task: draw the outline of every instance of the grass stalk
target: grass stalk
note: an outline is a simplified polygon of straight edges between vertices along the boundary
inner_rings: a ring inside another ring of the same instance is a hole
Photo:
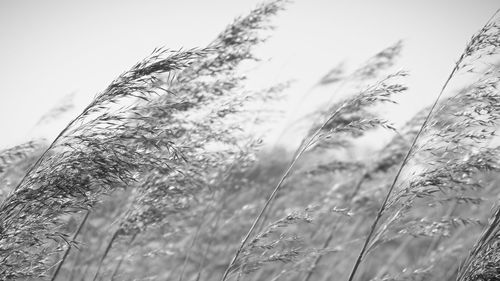
[[[282,187],[284,182],[288,177],[298,161],[306,150],[309,148],[321,131],[326,127],[328,123],[336,117],[340,113],[343,108],[343,106],[335,111],[308,139],[305,143],[301,146],[286,170],[283,174],[265,203],[258,215],[254,220],[250,228],[244,237],[232,259],[228,266],[227,266],[223,275],[221,281],[225,281],[229,274],[231,268],[234,264],[245,246],[254,230],[278,192]]]
[[[113,272],[110,279],[111,281],[115,280],[115,278],[117,274],[118,273],[121,266],[126,255],[127,254],[120,256],[120,259]],[[134,234],[130,240],[129,244],[129,248],[127,249],[130,249],[131,244],[132,244],[137,236],[137,234]]]
[[[92,280],[95,281],[96,281],[102,267],[103,263],[109,252],[114,242],[117,238],[119,236],[117,231],[115,231],[108,243],[104,252],[99,262],[98,267]]]
[[[68,245],[65,251],[61,260],[58,264],[50,280],[51,281],[55,281],[67,257],[68,256],[71,249],[71,244],[68,244]],[[78,227],[76,231],[73,235],[71,239],[71,242],[75,241],[75,240],[80,233],[83,228],[83,227],[88,219],[90,212],[89,210],[86,210],[83,218],[78,226]]]
[[[365,255],[368,246],[374,233],[380,219],[387,206],[387,203],[392,193],[401,174],[403,169],[406,165],[414,149],[419,138],[423,131],[426,127],[441,97],[450,81],[454,75],[458,71],[461,60],[460,58],[456,63],[452,71],[443,85],[439,93],[419,130],[413,140],[396,174],[380,208],[377,213],[376,217],[372,224],[368,235],[365,240],[362,248],[357,258],[353,268],[348,279],[349,281],[353,281],[360,264]]]

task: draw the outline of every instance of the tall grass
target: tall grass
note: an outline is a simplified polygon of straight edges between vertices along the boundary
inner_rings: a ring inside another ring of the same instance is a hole
[[[433,113],[449,83],[451,80],[460,69],[466,67],[468,64],[467,59],[473,59],[479,56],[493,54],[497,53],[499,35],[495,22],[488,22],[478,33],[474,35],[465,50],[456,63],[453,69],[444,83],[437,97],[424,120],[412,142],[399,168],[380,208],[367,236],[349,277],[349,281],[353,280],[359,266],[366,252],[380,220],[386,208],[393,190],[398,182],[400,176],[403,169],[407,164],[423,131],[426,129]]]
[[[147,118],[140,116],[140,106],[133,106],[114,109],[116,104],[123,105],[124,99],[147,99],[157,91],[152,85],[157,79],[155,75],[184,68],[195,58],[204,55],[205,51],[196,50],[170,53],[163,50],[155,50],[152,55],[123,74],[94,99],[83,111],[66,126],[27,172],[13,191],[0,205],[0,243],[3,249],[1,255],[2,263],[0,271],[3,279],[10,279],[43,276],[53,261],[51,260],[64,244],[72,243],[60,229],[64,215],[88,209],[98,201],[100,196],[118,187],[127,185],[135,181],[136,173],[152,167],[170,169],[167,162],[176,157],[175,149],[169,141],[161,136],[161,128],[148,125]],[[129,123],[130,118],[137,122]]]
[[[259,5],[247,15],[236,19],[204,48],[174,51],[159,49],[118,77],[66,126],[48,146],[34,141],[0,152],[0,179],[3,202],[0,206],[0,280],[239,280],[494,280],[498,278],[499,261],[497,251],[499,216],[497,200],[500,167],[497,133],[500,118],[499,69],[493,62],[499,55],[499,22],[496,14],[469,42],[431,105],[420,111],[400,128],[396,128],[381,113],[386,105],[395,106],[399,95],[407,91],[404,81],[409,73],[395,69],[403,47],[400,41],[378,53],[350,72],[345,65],[335,67],[310,88],[330,94],[326,104],[302,121],[291,124],[288,131],[303,139],[299,147],[293,151],[266,148],[260,139],[259,125],[271,125],[281,116],[274,110],[291,84],[287,82],[248,90],[242,67],[259,61],[255,50],[272,28],[271,19],[286,7],[287,1],[275,0]],[[449,87],[457,75],[466,73],[473,78],[472,83],[455,93]],[[366,143],[385,132],[393,135],[385,145],[367,150]],[[298,125],[309,124],[303,137]]]

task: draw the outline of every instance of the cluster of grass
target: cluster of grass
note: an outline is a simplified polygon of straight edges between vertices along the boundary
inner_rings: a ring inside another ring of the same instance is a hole
[[[469,41],[432,104],[418,113],[401,128],[396,129],[378,110],[405,93],[407,72],[395,69],[404,44],[400,41],[377,53],[358,68],[349,71],[340,66],[332,69],[312,87],[332,94],[331,103],[289,127],[304,134],[301,144],[293,153],[285,149],[264,147],[255,127],[271,124],[281,116],[275,109],[292,83],[282,81],[261,90],[247,90],[241,64],[259,61],[253,52],[272,27],[270,20],[288,4],[286,0],[274,0],[258,6],[246,16],[238,18],[205,48],[175,51],[159,49],[118,77],[66,126],[52,142],[32,141],[0,152],[0,280],[381,280],[500,280],[498,182],[500,150],[496,133],[500,120],[500,68],[494,63],[500,53],[500,19],[496,13]],[[389,142],[369,155],[353,154],[373,132],[385,130],[394,136]],[[456,93],[447,88],[456,76],[467,73],[474,81]],[[43,122],[66,110],[67,104],[46,115]]]

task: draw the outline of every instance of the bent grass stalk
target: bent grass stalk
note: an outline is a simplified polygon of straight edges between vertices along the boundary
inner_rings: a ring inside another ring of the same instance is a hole
[[[181,69],[197,58],[204,55],[205,51],[169,52],[160,49],[154,51],[150,56],[119,76],[103,92],[99,93],[89,105],[64,128],[30,167],[9,196],[2,201],[0,216],[3,224],[0,230],[0,243],[5,251],[1,251],[1,258],[4,262],[0,266],[0,278],[12,279],[16,277],[29,278],[43,275],[49,267],[50,259],[44,259],[45,251],[54,244],[44,242],[57,237],[65,241],[64,234],[53,229],[61,224],[61,215],[71,213],[76,210],[90,207],[99,196],[123,183],[127,184],[134,179],[127,169],[140,171],[140,160],[147,165],[162,165],[159,160],[149,153],[150,142],[158,140],[156,134],[151,138],[137,137],[134,133],[142,132],[154,133],[155,127],[140,128],[124,121],[127,113],[132,114],[136,112],[138,107],[117,107],[128,102],[134,102],[138,99],[146,99],[158,91],[153,85],[156,75]],[[123,149],[124,137],[130,137],[131,133],[134,141],[148,152],[135,163],[127,160],[140,156],[136,151]],[[90,161],[106,148],[117,157],[104,157],[101,153],[97,161]],[[49,154],[53,151],[57,152],[55,157]],[[27,238],[13,240],[15,236]],[[168,142],[164,147],[169,148]]]
[[[284,182],[290,174],[295,165],[301,157],[306,150],[311,146],[316,138],[319,134],[327,125],[332,120],[340,113],[344,106],[341,106],[316,130],[300,148],[285,172],[282,175],[280,179],[262,208],[258,215],[254,220],[250,228],[244,237],[238,249],[234,255],[231,261],[227,267],[222,277],[221,281],[225,281],[229,274],[231,267],[233,266],[250,237],[259,222],[264,215],[267,209],[275,197],[278,192],[282,187]]]
[[[68,244],[67,248],[65,251],[61,260],[57,266],[50,280],[55,281],[67,257],[68,256],[71,249],[71,244]],[[83,218],[78,226],[78,227],[76,231],[73,235],[70,242],[74,242],[77,237],[80,233],[83,228],[83,227],[88,219],[90,212],[89,210],[86,210]]]
[[[428,113],[423,123],[420,127],[411,144],[393,180],[380,208],[377,213],[376,217],[372,224],[368,235],[365,240],[361,250],[356,260],[352,270],[347,281],[353,281],[356,273],[360,265],[362,260],[365,256],[369,243],[370,243],[377,226],[387,206],[388,201],[402,172],[415,148],[416,144],[422,133],[427,126],[435,109],[450,81],[460,68],[462,63],[467,57],[471,57],[476,53],[491,46],[496,47],[493,43],[489,42],[487,33],[489,28],[491,28],[490,24],[493,18],[497,15],[500,10],[497,10],[482,29],[475,35],[474,35],[457,61],[453,69],[446,80]]]
[[[364,242],[363,246],[357,258],[354,266],[351,272],[348,280],[351,281],[353,280],[361,262],[365,255],[368,246],[374,233],[380,219],[387,206],[387,203],[392,193],[401,174],[403,169],[406,165],[410,157],[421,134],[426,127],[441,97],[449,82],[459,68],[461,60],[460,58],[455,65],[455,66],[442,87],[440,92],[433,104],[422,125],[413,140],[409,149],[406,154],[388,191],[381,206],[371,227],[368,235]]]
[[[389,80],[398,77],[403,77],[407,75],[403,70],[388,76],[374,85],[370,86],[354,97],[340,104],[318,128],[314,128],[309,135],[309,137],[306,137],[294,156],[291,163],[283,174],[258,215],[253,222],[248,232],[245,236],[234,256],[225,271],[221,280],[225,281],[243,249],[257,225],[262,218],[285,181],[290,174],[295,165],[307,149],[315,143],[321,141],[320,133],[325,131],[335,132],[333,128],[328,128],[339,115],[343,114],[345,109],[348,112],[380,102],[393,102],[390,98],[391,95],[405,91],[407,88],[399,84],[389,85],[385,83]],[[357,123],[355,122],[345,127],[344,130],[364,130],[373,126],[380,126],[388,128],[393,128],[385,122],[374,119],[364,123],[362,122]]]
[[[113,244],[118,237],[119,236],[117,231],[115,231],[112,236],[108,243],[104,252],[100,260],[99,261],[97,269],[92,280],[95,281],[96,281],[102,267],[104,261],[109,252],[110,251]]]
[[[128,247],[126,253],[121,256],[111,276],[111,281],[114,281],[116,276],[117,275],[122,264],[125,258],[130,250],[131,245],[134,241],[137,236],[137,234],[134,234],[130,240],[128,244]]]

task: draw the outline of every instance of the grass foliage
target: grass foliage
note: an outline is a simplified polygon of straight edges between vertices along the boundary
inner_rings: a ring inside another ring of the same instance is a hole
[[[274,0],[259,5],[246,16],[239,17],[204,48],[172,51],[160,48],[122,74],[100,93],[50,142],[36,140],[0,151],[0,280],[329,280],[500,280],[500,211],[498,207],[500,162],[497,129],[500,124],[500,69],[497,63],[500,52],[500,17],[496,14],[470,39],[431,105],[421,110],[402,127],[397,128],[379,112],[406,92],[405,80],[409,73],[396,69],[404,44],[402,40],[377,53],[352,71],[341,65],[331,68],[312,88],[329,93],[329,103],[288,127],[302,141],[295,151],[265,145],[263,127],[270,127],[283,116],[276,109],[293,83],[283,80],[262,89],[249,89],[242,68],[260,61],[254,52],[273,28],[271,21],[289,3],[284,0]],[[367,153],[358,153],[369,140],[382,132],[393,135],[386,144]],[[45,114],[40,122],[47,123],[73,106],[69,101]],[[458,91],[448,89],[458,75],[467,75],[472,82]]]

